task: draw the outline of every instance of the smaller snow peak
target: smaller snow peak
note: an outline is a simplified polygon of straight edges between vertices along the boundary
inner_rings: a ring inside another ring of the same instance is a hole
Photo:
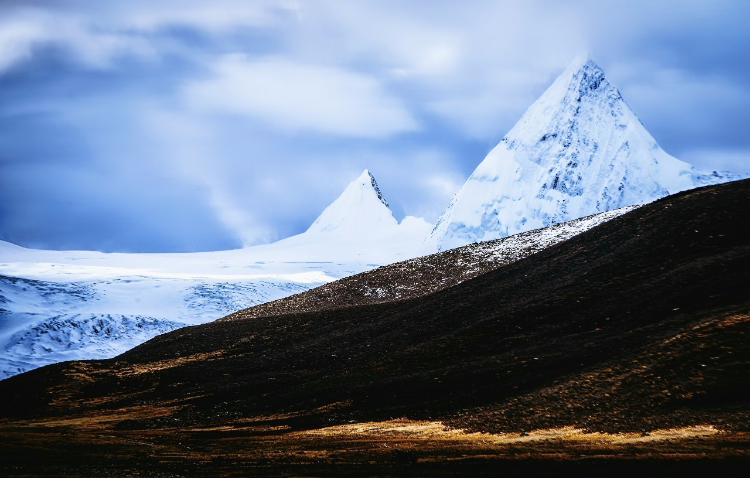
[[[360,176],[349,184],[343,192],[332,204],[328,206],[309,228],[308,232],[348,231],[355,235],[371,227],[391,228],[398,225],[373,176],[368,170],[364,170]]]

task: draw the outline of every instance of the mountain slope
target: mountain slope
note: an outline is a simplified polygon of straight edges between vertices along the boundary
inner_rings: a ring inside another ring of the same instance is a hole
[[[750,276],[750,241],[744,227],[750,217],[745,205],[750,196],[750,180],[685,193],[642,207],[541,252],[458,285],[421,298],[367,306],[232,322],[216,322],[178,330],[158,337],[113,360],[52,366],[3,381],[0,389],[7,398],[18,394],[53,398],[58,392],[47,388],[41,377],[55,377],[64,389],[80,380],[69,372],[83,373],[99,385],[73,392],[74,401],[50,402],[41,410],[22,399],[6,413],[85,410],[107,395],[107,407],[132,404],[132,394],[159,401],[183,398],[182,420],[214,422],[217,410],[241,410],[245,416],[277,410],[297,410],[303,414],[334,399],[353,401],[334,416],[376,417],[381,413],[444,413],[472,402],[495,401],[516,393],[513,384],[527,391],[565,373],[577,372],[605,361],[638,353],[646,344],[659,343],[702,321],[747,313],[750,301],[746,285]],[[165,362],[145,375],[127,370]],[[543,358],[540,363],[516,361],[519,356]],[[154,378],[164,386],[141,389]]]
[[[513,235],[505,238],[468,245],[442,252],[382,266],[375,269],[334,281],[294,295],[235,312],[220,320],[236,320],[258,317],[317,311],[400,300],[422,296],[450,287],[538,252],[634,209],[632,206]]]
[[[630,109],[618,91],[606,78],[602,69],[588,57],[581,57],[572,63],[531,107],[475,170],[439,219],[425,242],[423,251],[445,250],[479,240],[488,240],[620,207],[648,202],[679,191],[740,178],[728,173],[703,173],[664,152]]]
[[[0,441],[11,453],[0,465],[7,469],[77,470],[81,463],[123,473],[136,460],[139,472],[170,470],[237,473],[263,469],[278,474],[332,474],[338,468],[357,474],[393,463],[423,468],[438,459],[448,463],[468,453],[475,465],[500,456],[509,461],[528,457],[578,460],[584,456],[643,463],[643,458],[666,460],[670,470],[675,457],[746,457],[750,414],[745,371],[750,365],[750,239],[748,235],[750,180],[687,191],[649,204],[524,259],[424,297],[380,304],[199,325],[164,334],[112,360],[55,364],[0,381]],[[476,436],[453,430],[450,439],[430,439],[447,425],[492,433]],[[576,429],[613,433],[585,438]],[[408,451],[381,450],[393,440]],[[656,438],[651,440],[640,432],[653,431]]]

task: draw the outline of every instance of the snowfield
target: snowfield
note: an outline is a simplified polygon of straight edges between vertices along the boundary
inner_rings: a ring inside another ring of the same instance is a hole
[[[45,254],[45,262],[34,262],[35,252],[49,252],[28,250],[24,261],[9,261],[3,254],[0,269],[0,379],[46,364],[66,360],[112,357],[159,334],[187,325],[203,323],[223,316],[235,310],[287,296],[327,282],[366,265],[358,264],[336,265],[323,269],[322,264],[298,263],[299,273],[276,273],[273,263],[253,274],[233,274],[224,268],[224,274],[204,275],[200,267],[203,261],[185,253],[179,273],[170,274],[157,267],[159,256],[149,257],[156,264],[149,269],[70,264],[66,261],[77,257],[86,263],[87,253],[76,254],[62,253],[56,262]],[[186,263],[197,259],[195,275],[188,274]],[[279,264],[278,269],[288,269],[292,264]],[[106,256],[96,261],[106,261]]]

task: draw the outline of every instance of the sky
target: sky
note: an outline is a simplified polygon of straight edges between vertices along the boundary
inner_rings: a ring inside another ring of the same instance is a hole
[[[665,151],[702,169],[750,173],[750,136],[745,132],[750,119],[750,28],[750,3],[742,0],[680,1],[425,1],[292,0],[134,1],[3,0],[0,4],[0,239],[28,247],[133,252],[222,250],[269,242],[303,232],[365,167],[372,171],[397,218],[412,214],[434,222],[481,160],[576,56],[589,53]]]

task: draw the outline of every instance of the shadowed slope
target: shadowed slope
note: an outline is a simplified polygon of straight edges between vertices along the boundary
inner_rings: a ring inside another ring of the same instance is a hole
[[[613,431],[710,423],[745,431],[749,424],[741,371],[748,368],[747,314],[750,309],[750,238],[747,233],[750,180],[685,192],[643,207],[542,252],[433,295],[398,302],[189,327],[156,338],[112,360],[53,365],[0,382],[4,416],[71,416],[149,408],[150,417],[125,420],[113,418],[110,425],[121,428],[227,425],[310,427],[356,420],[378,420],[399,416],[452,419],[454,424],[488,430],[527,429],[530,424],[583,426],[589,429]],[[649,367],[642,380],[632,374],[643,365]],[[560,394],[572,408],[550,398]],[[591,413],[603,405],[607,413]]]
[[[630,206],[534,230],[495,240],[471,244],[446,251],[382,266],[372,270],[357,274],[281,299],[268,302],[233,313],[219,320],[226,321],[304,312],[309,312],[361,305],[374,304],[423,296],[458,284],[464,281],[519,260],[572,237],[635,208]]]

